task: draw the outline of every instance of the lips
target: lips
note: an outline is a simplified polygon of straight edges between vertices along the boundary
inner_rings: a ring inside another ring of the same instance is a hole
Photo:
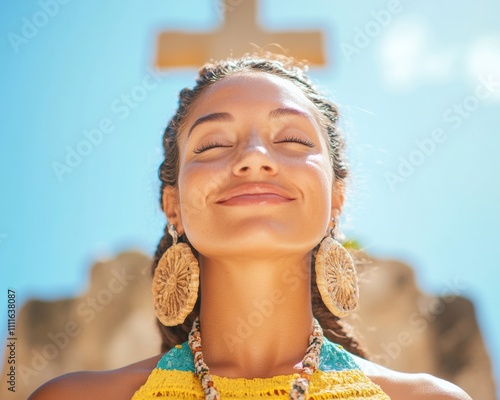
[[[285,203],[294,200],[294,197],[289,194],[286,190],[277,185],[266,183],[246,183],[225,191],[222,195],[215,203],[227,205],[274,204]]]

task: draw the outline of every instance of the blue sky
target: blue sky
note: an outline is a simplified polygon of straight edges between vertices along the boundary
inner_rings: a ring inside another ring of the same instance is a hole
[[[353,174],[343,224],[346,235],[357,238],[374,255],[400,258],[415,267],[418,283],[427,292],[441,294],[452,285],[456,293],[473,299],[487,345],[497,361],[500,357],[500,322],[498,318],[500,263],[495,251],[498,241],[500,186],[498,182],[500,138],[500,4],[492,0],[455,2],[375,1],[356,5],[322,0],[309,1],[260,0],[259,23],[270,30],[319,29],[325,32],[328,66],[311,69],[311,74],[340,105]],[[87,287],[89,266],[98,258],[112,256],[125,249],[134,248],[152,254],[165,221],[158,207],[157,167],[161,161],[161,133],[175,107],[178,89],[193,83],[195,69],[154,72],[155,41],[159,30],[180,29],[203,31],[215,28],[221,22],[217,11],[221,1],[145,2],[134,1],[80,2],[73,0],[45,12],[47,0],[3,3],[0,7],[0,70],[1,100],[0,170],[2,185],[0,231],[0,258],[3,271],[1,289],[15,288],[20,303],[32,297],[51,299],[78,294]],[[88,155],[73,159],[73,168],[59,175],[54,170],[54,162],[63,164],[76,148]],[[96,128],[106,132],[90,149],[81,144]],[[134,92],[138,100],[132,104],[123,99]],[[26,22],[36,22],[40,27],[26,28]],[[3,306],[0,315],[5,321]]]

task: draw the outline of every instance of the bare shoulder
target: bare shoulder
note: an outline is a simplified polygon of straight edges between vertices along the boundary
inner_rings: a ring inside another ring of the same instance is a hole
[[[153,357],[118,369],[105,371],[84,371],[69,373],[56,378],[49,381],[36,390],[27,400],[64,400],[68,399],[77,400],[123,399],[130,400],[137,389],[144,384],[151,372],[155,367],[161,355]]]
[[[431,375],[423,373],[414,374],[397,372],[361,358],[354,356],[355,360],[366,375],[374,382],[379,385],[386,394],[393,400],[407,400],[424,398],[428,400],[472,400],[470,396],[457,386],[449,382]]]

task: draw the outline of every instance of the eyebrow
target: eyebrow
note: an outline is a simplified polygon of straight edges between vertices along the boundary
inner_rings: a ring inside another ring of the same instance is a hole
[[[304,111],[294,108],[278,108],[274,110],[272,110],[269,114],[269,118],[278,118],[290,116],[299,116],[311,119],[312,117],[310,114]]]
[[[188,132],[188,139],[195,127],[201,124],[215,121],[226,122],[234,122],[234,116],[227,112],[219,112],[202,116],[195,121],[190,128]],[[308,119],[312,119],[312,116],[308,113],[304,111],[298,109],[292,108],[278,108],[269,112],[269,119],[277,118],[281,118],[289,116],[299,116],[304,117]]]
[[[218,113],[212,113],[201,117],[196,120],[191,127],[188,132],[188,138],[196,126],[201,125],[199,124],[215,121],[228,122],[232,122],[234,121],[234,117],[229,113],[225,112],[222,112]]]

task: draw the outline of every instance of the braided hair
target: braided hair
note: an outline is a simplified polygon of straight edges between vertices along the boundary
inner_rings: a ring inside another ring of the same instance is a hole
[[[290,81],[302,90],[304,94],[319,110],[329,141],[329,155],[335,179],[342,181],[348,176],[348,168],[343,153],[345,142],[337,126],[338,114],[337,107],[318,90],[306,74],[307,66],[289,57],[268,53],[256,55],[246,55],[240,58],[223,60],[206,64],[199,70],[195,85],[192,89],[186,88],[180,92],[178,108],[165,130],[163,138],[164,160],[159,167],[160,189],[160,204],[162,208],[164,189],[169,186],[176,187],[179,168],[179,158],[178,139],[181,127],[190,111],[201,94],[210,86],[226,77],[240,73],[262,72],[274,75]],[[314,264],[319,244],[312,253],[311,290],[313,314],[323,328],[327,338],[341,345],[352,353],[366,358],[365,351],[353,335],[349,326],[331,313],[326,307],[321,299],[316,282]],[[200,305],[200,294],[193,310],[182,324],[171,327],[165,326],[157,319],[162,341],[161,351],[166,352],[177,344],[186,341],[194,319],[199,315]],[[172,245],[172,239],[168,232],[168,224],[166,224],[163,235],[157,247],[152,264],[153,274],[163,253]],[[199,254],[189,241],[185,234],[178,237],[178,242],[188,244],[197,259]]]

